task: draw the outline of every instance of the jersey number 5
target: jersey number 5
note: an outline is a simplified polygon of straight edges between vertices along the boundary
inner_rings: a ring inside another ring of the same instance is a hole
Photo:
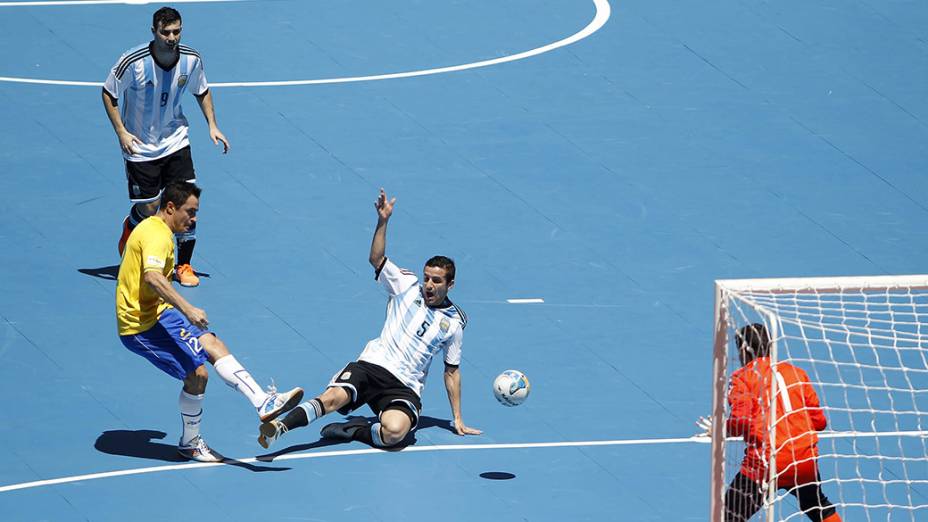
[[[419,338],[423,337],[427,330],[430,325],[431,324],[427,321],[423,321],[419,329],[416,333],[416,334]]]

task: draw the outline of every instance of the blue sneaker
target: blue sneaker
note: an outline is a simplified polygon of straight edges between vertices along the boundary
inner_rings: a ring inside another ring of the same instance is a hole
[[[304,392],[302,388],[298,387],[284,393],[271,392],[265,401],[257,410],[261,423],[267,423],[275,419],[280,415],[290,410],[299,404],[303,398]]]

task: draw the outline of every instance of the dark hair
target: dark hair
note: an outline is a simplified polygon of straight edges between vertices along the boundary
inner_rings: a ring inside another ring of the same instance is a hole
[[[173,182],[167,185],[162,193],[159,208],[163,210],[166,208],[168,202],[173,202],[176,208],[180,208],[189,198],[192,195],[199,198],[201,193],[201,189],[192,183],[183,181],[185,182]]]
[[[156,32],[159,28],[159,22],[162,28],[163,27],[175,22],[182,22],[180,13],[176,10],[170,7],[162,7],[153,14],[152,21],[152,27]]]
[[[739,349],[746,353],[745,362],[750,361],[758,357],[765,357],[769,355],[770,338],[765,325],[758,323],[753,323],[739,329],[735,334]]]
[[[448,257],[442,256],[434,256],[425,263],[425,267],[436,267],[444,269],[447,273],[445,278],[448,283],[453,282],[455,278],[455,274],[456,270],[454,261]]]

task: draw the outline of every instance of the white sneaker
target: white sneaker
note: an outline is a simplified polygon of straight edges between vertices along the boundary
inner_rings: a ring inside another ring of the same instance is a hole
[[[284,393],[271,392],[265,401],[257,410],[261,423],[267,423],[298,405],[303,398],[304,392],[302,388],[298,387]]]
[[[288,431],[286,426],[282,421],[275,420],[262,424],[259,428],[259,433],[258,442],[263,448],[267,449],[279,438]]]
[[[197,436],[187,444],[178,446],[178,451],[180,455],[188,459],[200,462],[221,462],[224,458],[223,456],[209,448],[206,442],[201,436]]]

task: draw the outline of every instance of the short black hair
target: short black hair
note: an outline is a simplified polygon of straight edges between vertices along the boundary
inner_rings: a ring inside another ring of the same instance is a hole
[[[425,267],[436,267],[444,269],[446,273],[446,281],[449,283],[454,281],[455,279],[456,268],[453,260],[444,256],[434,256],[426,262]]]
[[[176,208],[180,208],[189,198],[192,195],[199,198],[201,193],[201,189],[192,183],[184,181],[180,182],[173,182],[167,185],[162,193],[159,208],[163,210],[166,208],[168,202],[173,202]]]
[[[759,357],[767,357],[769,354],[770,338],[767,330],[764,324],[758,323],[753,323],[739,329],[735,334],[739,349],[746,353],[745,360],[747,362]]]
[[[152,29],[157,31],[159,27],[159,22],[161,27],[168,25],[175,22],[183,22],[179,12],[173,8],[169,7],[162,7],[153,14],[152,23]]]

